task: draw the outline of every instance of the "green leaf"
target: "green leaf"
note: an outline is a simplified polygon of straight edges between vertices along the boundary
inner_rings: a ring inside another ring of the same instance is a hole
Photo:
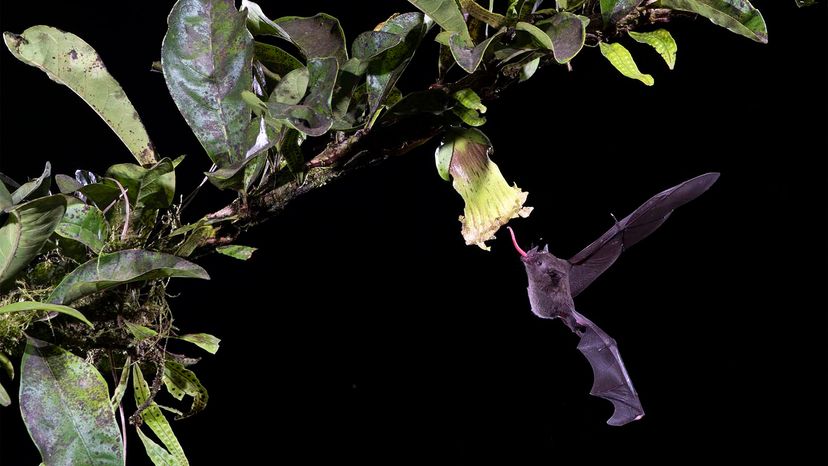
[[[309,85],[307,94],[301,105],[279,103],[269,99],[268,108],[270,117],[275,119],[288,121],[294,128],[310,136],[322,136],[330,129],[333,123],[332,110],[332,99],[338,71],[338,67],[336,59],[332,57],[326,58],[313,58],[308,61]]]
[[[373,115],[385,101],[410,62],[426,31],[426,27],[421,13],[406,13],[391,18],[382,25],[381,32],[391,33],[401,37],[401,41],[398,45],[387,50],[370,65],[367,71],[367,84],[369,108],[369,114]]]
[[[80,312],[73,308],[67,306],[30,301],[23,301],[0,306],[0,314],[15,312],[40,310],[65,314],[75,318],[87,324],[88,326],[93,327],[93,324]]]
[[[124,188],[127,192],[127,196],[131,204],[136,205],[142,181],[148,170],[136,164],[128,163],[111,165],[107,170],[105,176],[117,180]],[[113,199],[121,195],[120,189],[113,183],[106,184],[108,180],[103,180],[102,183],[114,189],[113,195]],[[88,189],[82,189],[81,192],[85,194]],[[95,193],[91,194],[95,197]]]
[[[59,175],[55,175],[55,181],[61,194],[69,194],[73,193],[84,186],[74,178],[70,176],[62,174],[57,174]]]
[[[390,49],[399,45],[403,37],[397,34],[381,31],[366,31],[359,35],[354,41],[352,47],[352,51],[354,58],[364,61],[369,61]]]
[[[221,189],[241,189],[243,184],[243,176],[247,167],[254,163],[258,163],[260,157],[256,156],[252,156],[237,162],[224,168],[218,169],[213,172],[206,172],[205,174],[213,185]],[[250,124],[258,124],[258,120],[254,120]],[[258,155],[265,156],[264,152]]]
[[[485,113],[488,109],[483,105],[479,96],[471,89],[462,89],[451,96],[461,105],[457,105],[452,109],[454,114],[460,118],[466,124],[473,127],[482,126],[487,120],[479,114]]]
[[[257,3],[247,0],[242,0],[241,5],[241,9],[247,11],[247,25],[252,34],[257,35],[270,35],[282,38],[288,40],[288,33],[266,16],[261,8]]]
[[[298,131],[291,128],[286,133],[279,147],[279,152],[283,157],[288,168],[293,175],[299,180],[304,177],[305,169],[305,160],[300,145],[301,134]]]
[[[14,379],[15,375],[14,366],[6,355],[0,352],[0,365],[6,372],[10,379]]]
[[[205,409],[208,401],[208,393],[193,372],[187,369],[179,363],[173,360],[167,359],[165,363],[163,380],[168,391],[172,395],[177,399],[181,400],[185,394],[192,397],[193,401],[189,412],[183,415],[177,416],[176,419],[181,419],[192,416]]]
[[[114,413],[121,404],[122,400],[127,388],[130,375],[131,358],[127,356],[122,369],[118,383],[110,400],[111,407]]]
[[[365,86],[363,81],[363,77],[370,62],[365,62],[357,58],[351,58],[340,70],[340,72],[332,99],[332,109],[335,122],[332,129],[346,129],[352,127],[356,119],[356,114],[348,114],[351,109],[351,102],[355,103],[354,107],[363,106],[362,103],[365,99]],[[344,120],[352,119],[350,124]]]
[[[8,393],[5,389],[1,383],[0,385],[0,406],[7,407],[11,404],[11,399]]]
[[[600,7],[604,24],[608,25],[616,23],[625,17],[644,0],[600,0]]]
[[[119,251],[111,254],[104,254],[81,265],[64,278],[48,298],[49,303],[66,304],[82,297],[120,285],[129,283],[171,277],[209,279],[207,272],[197,265],[175,256],[163,253],[135,249]]]
[[[456,0],[410,0],[408,1],[431,18],[443,29],[450,32],[459,34],[462,41],[465,46],[471,46],[473,42],[469,33],[465,20]]]
[[[137,191],[137,200],[136,204],[138,208],[144,207],[152,209],[161,209],[169,207],[172,203],[174,199],[175,189],[175,175],[173,162],[168,158],[164,158],[159,162],[148,170],[140,181],[140,186]]]
[[[141,341],[158,335],[158,332],[153,329],[147,327],[142,325],[132,323],[128,321],[124,321],[124,323],[127,328],[137,341]]]
[[[77,241],[87,246],[97,254],[101,251],[109,237],[109,227],[103,213],[96,207],[84,204],[73,204],[68,206],[62,219],[54,232],[63,237]]]
[[[19,205],[9,210],[9,214],[5,224],[0,229],[0,285],[6,283],[25,267],[39,252],[60,222],[66,209],[66,198],[60,195],[41,198]]]
[[[737,34],[744,36],[761,43],[767,43],[768,39],[766,23],[760,11],[753,7],[749,1],[745,0],[660,0],[656,5],[666,8],[696,13],[707,18],[716,25],[723,27]]]
[[[184,452],[169,423],[155,402],[151,402],[147,408],[141,413],[141,417],[144,422],[161,441],[174,460],[174,465],[188,465],[189,463]],[[133,380],[134,396],[136,405],[140,406],[149,398],[150,394],[149,386],[145,380],[139,365],[135,364],[133,367]]]
[[[538,27],[532,24],[524,22],[518,22],[515,27],[515,30],[520,31],[524,31],[530,34],[536,42],[548,50],[553,50],[553,43],[550,37],[542,30]]]
[[[801,8],[804,7],[811,6],[817,3],[816,0],[796,0],[796,2],[797,6]]]
[[[14,379],[14,368],[11,362],[5,354],[0,353],[0,364],[6,371],[10,379]],[[11,399],[8,393],[0,383],[0,406],[6,407],[11,404]]]
[[[216,354],[219,348],[220,343],[220,339],[212,335],[204,333],[199,333],[197,334],[189,334],[178,337],[181,340],[187,341],[193,344],[212,354]]]
[[[124,465],[124,453],[120,435],[110,403],[107,385],[100,373],[83,359],[57,346],[29,337],[21,363],[20,406],[23,420],[46,465]]]
[[[523,82],[531,78],[536,72],[540,64],[540,57],[536,57],[522,66],[521,71],[520,82]]]
[[[553,56],[558,63],[567,63],[581,51],[585,42],[586,32],[586,28],[589,23],[589,19],[583,16],[573,14],[565,12],[561,12],[548,19],[537,23],[537,26],[543,30],[550,37],[552,44]]]
[[[277,19],[273,22],[287,34],[287,39],[297,46],[307,60],[332,57],[336,59],[338,65],[342,66],[348,59],[345,36],[338,19],[325,13],[320,13],[311,17],[285,17]]]
[[[5,185],[0,181],[0,213],[7,208],[12,206],[14,204],[11,195]]]
[[[641,33],[633,31],[627,31],[631,38],[638,42],[650,45],[659,53],[668,65],[669,69],[673,70],[675,65],[677,50],[677,45],[671,34],[666,29],[659,29],[649,32],[645,32]]]
[[[493,35],[473,48],[467,48],[462,45],[462,41],[459,35],[454,34],[449,39],[449,44],[452,55],[459,66],[465,71],[470,74],[476,71],[490,47],[502,34],[502,32],[498,32]]]
[[[622,45],[618,43],[609,44],[602,42],[599,44],[602,55],[623,75],[629,78],[638,80],[648,86],[654,85],[654,80],[651,75],[641,73],[628,50]]]
[[[270,96],[269,101],[282,104],[291,105],[295,105],[300,102],[307,92],[310,76],[308,68],[303,66],[290,72],[283,77]]]
[[[280,76],[283,76],[293,70],[302,67],[302,62],[289,53],[280,48],[273,45],[256,41],[254,44],[254,58],[263,64],[268,70]]]
[[[253,39],[246,27],[246,13],[236,11],[235,0],[178,0],[168,18],[168,29],[162,45],[161,60],[165,79],[169,90],[179,110],[201,143],[211,160],[221,168],[244,158],[247,125],[250,120],[250,112],[240,94],[252,86]]]
[[[215,237],[217,230],[210,225],[200,225],[195,227],[193,231],[179,247],[176,252],[177,255],[183,257],[189,257],[195,250],[199,246],[208,239]]]
[[[238,245],[230,245],[226,246],[221,246],[216,249],[216,251],[222,254],[241,260],[249,260],[257,249],[253,247]]]
[[[141,165],[156,162],[154,148],[136,110],[116,80],[110,75],[96,51],[88,44],[76,35],[47,26],[40,25],[29,28],[20,35],[4,32],[4,38],[6,45],[15,57],[27,64],[41,69],[54,81],[68,87],[84,100],[109,125]]]
[[[136,431],[141,441],[150,460],[157,466],[177,466],[176,458],[166,450],[144,434],[140,427],[136,429]]]
[[[19,204],[25,201],[34,199],[48,195],[51,182],[50,178],[51,174],[51,166],[50,162],[46,162],[44,170],[41,176],[22,185],[11,194],[13,205]]]

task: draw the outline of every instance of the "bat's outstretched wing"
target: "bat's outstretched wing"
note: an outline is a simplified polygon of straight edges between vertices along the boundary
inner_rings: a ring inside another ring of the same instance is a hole
[[[691,201],[706,191],[719,178],[719,173],[707,173],[679,184],[652,197],[632,213],[615,224],[603,235],[569,260],[572,266],[569,276],[571,293],[574,298],[613,264],[623,251],[646,237],[659,227],[676,208]]]
[[[614,413],[607,423],[613,426],[620,426],[639,419],[644,415],[640,401],[627,372],[619,353],[615,340],[608,335],[588,319],[573,310],[575,320],[579,327],[574,331],[581,337],[578,347],[592,366],[594,381],[590,394],[599,397],[609,400],[614,405]]]

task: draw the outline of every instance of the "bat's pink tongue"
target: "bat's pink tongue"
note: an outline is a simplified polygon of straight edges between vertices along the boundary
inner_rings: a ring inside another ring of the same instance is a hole
[[[515,248],[520,255],[524,257],[527,257],[527,253],[519,246],[516,239],[515,234],[512,228],[507,226],[507,228],[509,231],[511,235],[512,241]]]

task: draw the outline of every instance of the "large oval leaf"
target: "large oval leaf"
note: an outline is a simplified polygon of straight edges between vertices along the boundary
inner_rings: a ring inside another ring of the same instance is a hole
[[[0,230],[0,285],[11,279],[31,261],[39,252],[46,241],[53,232],[63,217],[66,207],[66,198],[61,195],[56,195],[42,198],[17,206],[9,211],[9,216],[5,224]]]
[[[236,9],[234,0],[178,0],[168,18],[168,30],[163,40],[161,58],[163,71],[168,88],[178,108],[213,162],[222,167],[243,159],[245,155],[246,130],[250,119],[250,112],[240,94],[252,86],[253,39],[246,27],[246,14]]]
[[[766,24],[760,11],[753,7],[749,1],[745,0],[660,0],[660,6],[673,9],[687,11],[699,14],[707,18],[712,22],[733,32],[744,36],[761,43],[767,43],[768,39]]]
[[[48,298],[49,303],[67,304],[81,297],[119,285],[133,282],[172,277],[209,279],[207,272],[199,266],[176,256],[168,254],[134,249],[120,251],[110,254],[104,254],[81,265],[64,278]]]
[[[136,110],[117,81],[110,75],[96,51],[87,43],[78,36],[52,27],[40,25],[29,28],[20,35],[4,32],[4,42],[15,57],[27,64],[41,69],[53,80],[70,88],[98,113],[116,134],[141,164],[155,163],[155,150]]]
[[[20,403],[23,420],[45,463],[51,466],[66,465],[124,465],[124,454],[121,438],[110,403],[106,382],[96,369],[82,359],[56,346],[30,337],[21,364]]]

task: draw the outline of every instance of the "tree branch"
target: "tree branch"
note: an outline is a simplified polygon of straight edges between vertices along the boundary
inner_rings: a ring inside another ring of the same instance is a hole
[[[233,243],[240,233],[273,217],[286,208],[289,203],[306,193],[322,187],[360,168],[378,163],[391,157],[402,155],[428,142],[438,135],[451,123],[447,120],[433,115],[416,115],[396,120],[370,128],[360,129],[348,137],[334,140],[306,163],[307,173],[301,182],[295,179],[285,180],[284,176],[277,175],[258,190],[208,215],[207,219],[213,224],[217,224],[218,234],[204,243],[199,251],[204,253],[218,246]],[[430,90],[441,90],[449,94],[462,89],[473,89],[486,103],[497,99],[505,90],[518,81],[519,69],[508,66],[498,66],[491,63],[483,65],[475,72],[450,83],[434,83]],[[670,21],[675,12],[651,7],[647,6],[637,8],[621,21],[610,31],[601,29],[601,20],[597,17],[590,22],[587,32],[587,42],[596,45],[598,41],[616,38],[631,30]],[[541,61],[541,68],[556,63],[550,56]],[[532,22],[542,20],[542,16],[531,17]]]

